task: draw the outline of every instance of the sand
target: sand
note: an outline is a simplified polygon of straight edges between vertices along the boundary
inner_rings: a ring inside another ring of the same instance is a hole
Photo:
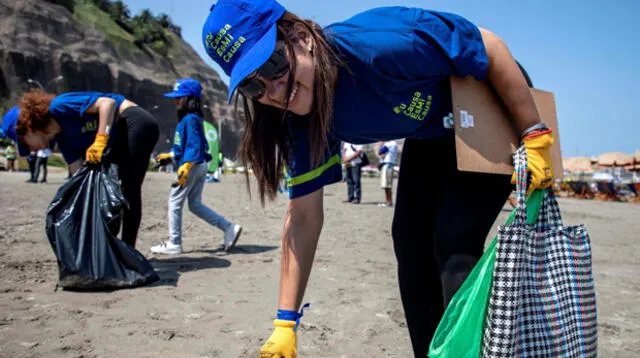
[[[204,202],[228,218],[243,225],[245,230],[236,249],[227,255],[220,248],[223,234],[189,213],[184,216],[184,254],[176,257],[158,257],[149,253],[149,247],[167,238],[166,212],[169,187],[173,177],[169,174],[150,172],[144,186],[144,214],[137,248],[148,257],[161,276],[161,281],[148,287],[104,293],[55,292],[57,269],[54,255],[44,233],[45,210],[54,193],[64,180],[64,173],[50,173],[49,184],[25,184],[26,174],[1,172],[0,180],[0,357],[257,357],[259,349],[270,334],[277,305],[280,230],[287,201],[283,195],[277,202],[262,210],[258,200],[249,201],[241,176],[225,175],[221,184],[206,184]],[[392,209],[375,206],[383,194],[375,179],[364,179],[363,205],[343,204],[346,184],[337,184],[325,189],[325,224],[305,301],[313,305],[306,311],[299,334],[299,357],[412,357],[396,282],[395,262],[390,235]],[[640,205],[561,199],[560,204],[567,224],[587,223],[592,238],[600,327],[600,357],[640,357],[640,219]],[[501,224],[509,213],[506,207],[496,222]]]

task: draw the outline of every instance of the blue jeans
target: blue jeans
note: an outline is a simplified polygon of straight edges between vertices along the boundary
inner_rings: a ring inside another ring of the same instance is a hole
[[[361,165],[354,165],[346,168],[346,176],[348,191],[348,200],[351,201],[357,200],[360,201],[361,199]]]
[[[190,171],[187,183],[184,187],[178,187],[172,188],[169,199],[169,207],[168,212],[170,241],[175,244],[180,244],[182,241],[181,230],[182,232],[182,216],[185,199],[188,199],[189,210],[194,214],[213,226],[223,231],[227,230],[232,224],[222,216],[203,204],[201,199],[207,171],[207,162],[195,164]]]

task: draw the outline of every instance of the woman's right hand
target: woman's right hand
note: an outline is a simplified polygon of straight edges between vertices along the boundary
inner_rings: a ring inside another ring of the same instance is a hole
[[[155,162],[160,162],[172,159],[172,154],[170,153],[161,153],[157,155],[155,159],[157,161]]]
[[[282,320],[277,319],[273,321],[275,327],[272,334],[268,340],[263,346],[260,351],[260,358],[297,358],[297,338],[294,329],[296,326],[296,321]]]
[[[527,155],[527,169],[530,174],[531,183],[528,186],[527,194],[536,189],[545,189],[549,187],[553,184],[553,176],[550,149],[554,142],[553,136],[550,130],[530,135],[523,138],[523,144],[525,147]],[[512,184],[516,184],[516,173],[512,174]]]
[[[107,146],[109,139],[109,135],[105,134],[97,134],[93,143],[86,151],[86,161],[93,164],[99,163],[102,161],[102,157],[103,153]]]

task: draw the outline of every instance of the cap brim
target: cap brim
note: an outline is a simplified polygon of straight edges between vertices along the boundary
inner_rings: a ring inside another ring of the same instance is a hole
[[[265,34],[262,38],[260,38],[250,50],[243,54],[236,64],[231,72],[228,99],[228,103],[231,103],[233,95],[239,83],[262,66],[271,56],[275,49],[277,34],[277,26],[274,24]]]
[[[186,94],[178,92],[169,92],[164,94],[164,97],[169,98],[175,98],[188,96]]]

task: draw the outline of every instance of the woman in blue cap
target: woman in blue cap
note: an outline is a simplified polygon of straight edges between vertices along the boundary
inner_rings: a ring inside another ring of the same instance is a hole
[[[289,169],[290,201],[284,224],[279,305],[274,332],[261,350],[262,357],[295,357],[298,313],[309,277],[323,221],[323,186],[341,181],[339,141],[359,144],[405,138],[392,231],[401,295],[415,356],[426,357],[429,343],[447,304],[482,254],[485,238],[512,189],[509,176],[457,171],[453,129],[444,127],[442,119],[452,112],[450,76],[472,76],[491,84],[513,117],[513,126],[520,133],[527,150],[532,188],[545,188],[552,184],[549,149],[553,141],[550,131],[542,124],[524,77],[505,44],[499,37],[457,15],[415,8],[391,7],[372,9],[325,28],[288,12],[275,0],[220,0],[212,9],[203,29],[203,43],[208,53],[230,77],[230,99],[236,89],[243,95],[246,121],[241,154],[255,172],[261,199],[274,198],[283,165]]]
[[[23,95],[19,102],[19,115],[10,123],[6,124],[9,135],[18,145],[20,155],[25,156],[32,150],[38,150],[48,148],[50,141],[55,140],[71,172],[75,172],[85,160],[89,163],[101,163],[107,145],[111,148],[110,161],[117,164],[123,194],[130,205],[124,211],[122,226],[122,240],[134,248],[141,219],[141,188],[148,167],[151,154],[159,136],[159,129],[155,119],[150,113],[118,94],[94,92],[70,92],[56,96],[39,91],[33,91]]]
[[[203,204],[201,199],[208,167],[208,161],[212,160],[204,132],[201,99],[202,88],[199,82],[193,79],[187,78],[178,80],[172,92],[166,93],[165,97],[174,98],[177,108],[178,123],[175,130],[172,152],[159,154],[155,160],[161,162],[173,159],[179,167],[177,184],[172,187],[169,199],[168,220],[170,237],[168,241],[152,247],[151,252],[159,254],[179,254],[183,252],[182,243],[182,212],[184,201],[188,198],[190,211],[211,225],[216,227],[224,232],[224,248],[227,252],[234,247],[242,231],[242,227],[229,221]]]

